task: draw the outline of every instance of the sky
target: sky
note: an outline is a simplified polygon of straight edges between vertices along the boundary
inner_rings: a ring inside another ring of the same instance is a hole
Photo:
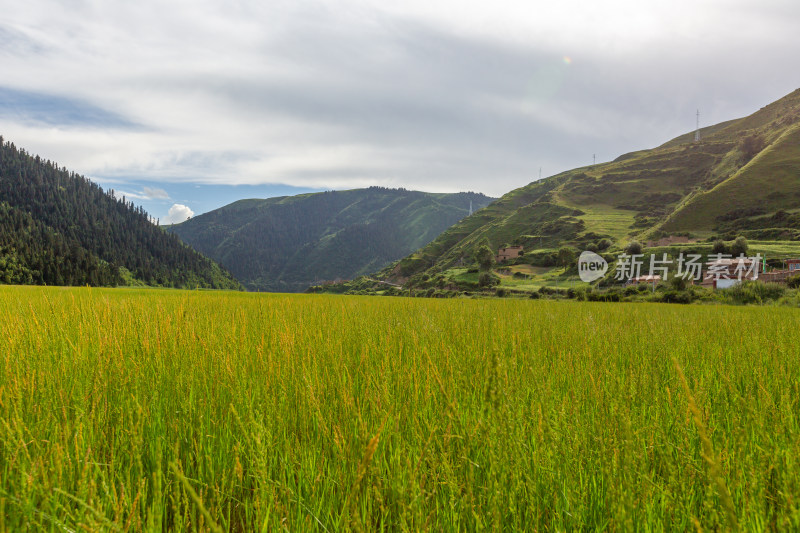
[[[660,144],[694,128],[698,108],[701,126],[745,116],[800,87],[798,70],[800,5],[796,0],[536,1],[235,0],[226,1],[0,0],[0,135],[32,153],[54,161],[128,197],[163,222],[176,222],[240,199],[379,185],[437,192],[477,191],[495,197],[543,177]]]

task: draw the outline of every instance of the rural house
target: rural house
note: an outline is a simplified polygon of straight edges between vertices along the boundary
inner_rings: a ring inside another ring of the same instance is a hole
[[[706,263],[707,268],[701,285],[706,286],[710,286],[716,289],[722,289],[731,287],[739,283],[744,280],[757,280],[759,275],[759,262],[751,258],[741,257],[739,258],[723,258],[710,261]]]
[[[775,270],[762,273],[758,279],[766,283],[786,283],[788,278],[796,274],[800,274],[800,259],[788,259],[786,263],[787,268],[782,270]]]
[[[514,259],[522,255],[523,251],[523,246],[510,246],[505,248],[500,248],[496,257],[496,262],[500,263],[510,259]]]

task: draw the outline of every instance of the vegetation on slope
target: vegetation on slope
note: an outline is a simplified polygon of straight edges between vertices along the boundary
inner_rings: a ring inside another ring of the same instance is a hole
[[[609,163],[575,169],[528,185],[507,194],[491,206],[460,222],[426,246],[383,271],[380,278],[401,281],[427,270],[430,275],[461,265],[469,265],[477,249],[484,244],[493,249],[510,244],[523,245],[529,258],[541,253],[552,253],[565,246],[577,252],[595,247],[604,238],[612,243],[612,249],[620,250],[631,240],[646,241],[675,234],[703,239],[732,238],[740,234],[759,241],[791,241],[800,238],[800,225],[795,215],[800,209],[800,96],[799,90],[749,116],[703,129],[701,140],[694,143],[693,134],[683,135],[656,148],[626,154]]]
[[[451,225],[467,215],[471,201],[474,209],[485,207],[492,199],[476,193],[439,194],[375,187],[365,189],[316,193],[287,197],[242,200],[168,228],[185,241],[225,266],[250,289],[272,291],[302,291],[312,284],[326,280],[347,279],[379,270],[389,263],[425,245]]]
[[[211,260],[207,259],[152,223],[146,213],[124,198],[115,198],[112,192],[106,193],[96,184],[83,177],[17,148],[0,137],[0,282],[63,285],[116,285],[125,282],[126,276],[149,285],[183,287],[240,288],[238,282]]]
[[[113,286],[123,282],[118,268],[103,261],[95,255],[88,252],[74,241],[67,240],[62,234],[54,232],[49,228],[31,217],[28,213],[15,209],[4,203],[0,203],[0,284],[72,285]]]
[[[631,306],[568,302],[443,300],[159,291],[0,287],[0,350],[5,360],[0,378],[0,528],[11,530],[132,531],[601,531],[761,531],[800,530],[800,423],[797,400],[800,395],[800,310],[783,308],[681,307],[646,304]]]

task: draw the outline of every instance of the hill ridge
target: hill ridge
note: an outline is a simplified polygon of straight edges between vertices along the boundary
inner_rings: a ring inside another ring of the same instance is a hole
[[[229,268],[249,289],[290,292],[304,290],[311,285],[325,280],[346,279],[376,271],[428,242],[455,222],[467,215],[470,199],[476,209],[487,205],[493,199],[477,193],[429,193],[380,187],[341,191],[330,191],[278,198],[241,200],[169,228],[183,239]]]

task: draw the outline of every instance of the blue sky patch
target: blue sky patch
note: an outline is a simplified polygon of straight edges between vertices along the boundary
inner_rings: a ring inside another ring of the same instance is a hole
[[[151,216],[165,220],[171,206],[178,204],[190,207],[195,216],[224,206],[238,200],[252,198],[268,198],[282,196],[288,196],[313,192],[320,192],[324,189],[317,189],[279,184],[247,185],[233,185],[205,184],[193,182],[158,182],[132,179],[121,179],[116,176],[108,182],[101,177],[91,178],[102,186],[104,190],[113,189],[118,197],[125,196],[136,205],[141,205]]]
[[[58,126],[76,126],[125,129],[137,129],[141,127],[121,115],[80,100],[48,94],[25,91],[0,86],[0,118],[13,118],[26,123],[44,124]]]

